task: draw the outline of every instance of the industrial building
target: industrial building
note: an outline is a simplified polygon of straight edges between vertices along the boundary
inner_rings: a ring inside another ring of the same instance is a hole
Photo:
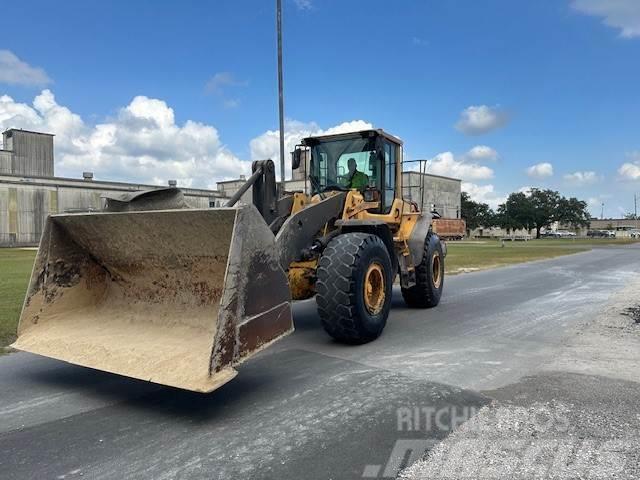
[[[17,129],[9,129],[3,133],[3,146],[0,150],[0,247],[23,246],[34,246],[38,244],[47,216],[56,213],[68,213],[101,210],[104,205],[103,195],[155,189],[160,187],[152,185],[94,180],[92,172],[83,172],[83,178],[63,178],[54,176],[54,135]],[[420,204],[423,210],[430,210],[433,206],[444,218],[460,218],[460,204],[461,180],[412,171],[403,173],[403,193],[406,198]],[[217,182],[217,190],[181,188],[188,203],[195,208],[222,207],[246,180],[242,175],[239,179]],[[304,172],[294,171],[292,180],[285,182],[285,189],[289,191],[305,191]],[[251,203],[251,189],[241,199],[246,203]],[[169,181],[169,186],[175,186],[175,181]]]
[[[62,178],[54,176],[54,162],[53,135],[16,129],[11,129],[3,132],[3,147],[0,151],[0,247],[19,246],[34,246],[38,244],[47,216],[51,214],[101,210],[103,204],[102,195],[156,189],[157,185],[136,184],[120,182],[96,181],[90,172],[84,172],[82,179]],[[225,196],[217,191],[201,189],[183,188],[186,201],[192,206],[198,208],[205,208],[224,205]],[[171,180],[168,185],[176,185]]]

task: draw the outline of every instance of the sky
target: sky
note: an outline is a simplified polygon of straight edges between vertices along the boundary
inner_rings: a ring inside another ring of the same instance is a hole
[[[616,217],[634,210],[634,193],[640,194],[640,0],[395,0],[283,0],[284,46],[285,131],[287,152],[305,135],[380,127],[404,140],[406,159],[429,159],[429,172],[463,179],[463,188],[475,199],[496,207],[509,193],[534,187],[550,188],[587,201],[594,216]],[[96,179],[163,184],[175,178],[181,186],[214,187],[215,182],[249,172],[251,159],[279,158],[276,57],[275,2],[262,0],[175,1],[153,0],[94,2],[67,0],[60,2],[25,0],[6,9],[0,39],[0,129],[21,128],[55,133],[56,175],[79,178],[83,171],[93,171]]]

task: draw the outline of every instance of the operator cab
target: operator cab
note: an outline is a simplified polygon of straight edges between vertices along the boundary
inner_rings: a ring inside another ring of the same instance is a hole
[[[401,177],[402,141],[380,129],[372,129],[358,132],[310,137],[303,139],[301,145],[297,145],[293,155],[293,169],[298,168],[303,151],[311,153],[307,176],[311,186],[311,193],[322,196],[329,191],[339,191],[358,190],[364,195],[365,201],[380,202],[379,213],[388,213],[395,198],[400,197],[401,188],[400,181]]]

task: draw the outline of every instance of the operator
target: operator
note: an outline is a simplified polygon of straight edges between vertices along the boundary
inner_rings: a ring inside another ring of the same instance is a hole
[[[369,177],[365,174],[357,170],[357,164],[355,158],[352,157],[348,159],[348,166],[349,174],[346,181],[346,187],[351,189],[355,189],[363,191],[368,185],[369,181]]]

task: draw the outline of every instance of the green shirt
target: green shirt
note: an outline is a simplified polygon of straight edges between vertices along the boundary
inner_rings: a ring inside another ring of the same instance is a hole
[[[348,182],[347,187],[353,189],[364,190],[368,185],[369,179],[367,175],[357,170],[356,169]]]

